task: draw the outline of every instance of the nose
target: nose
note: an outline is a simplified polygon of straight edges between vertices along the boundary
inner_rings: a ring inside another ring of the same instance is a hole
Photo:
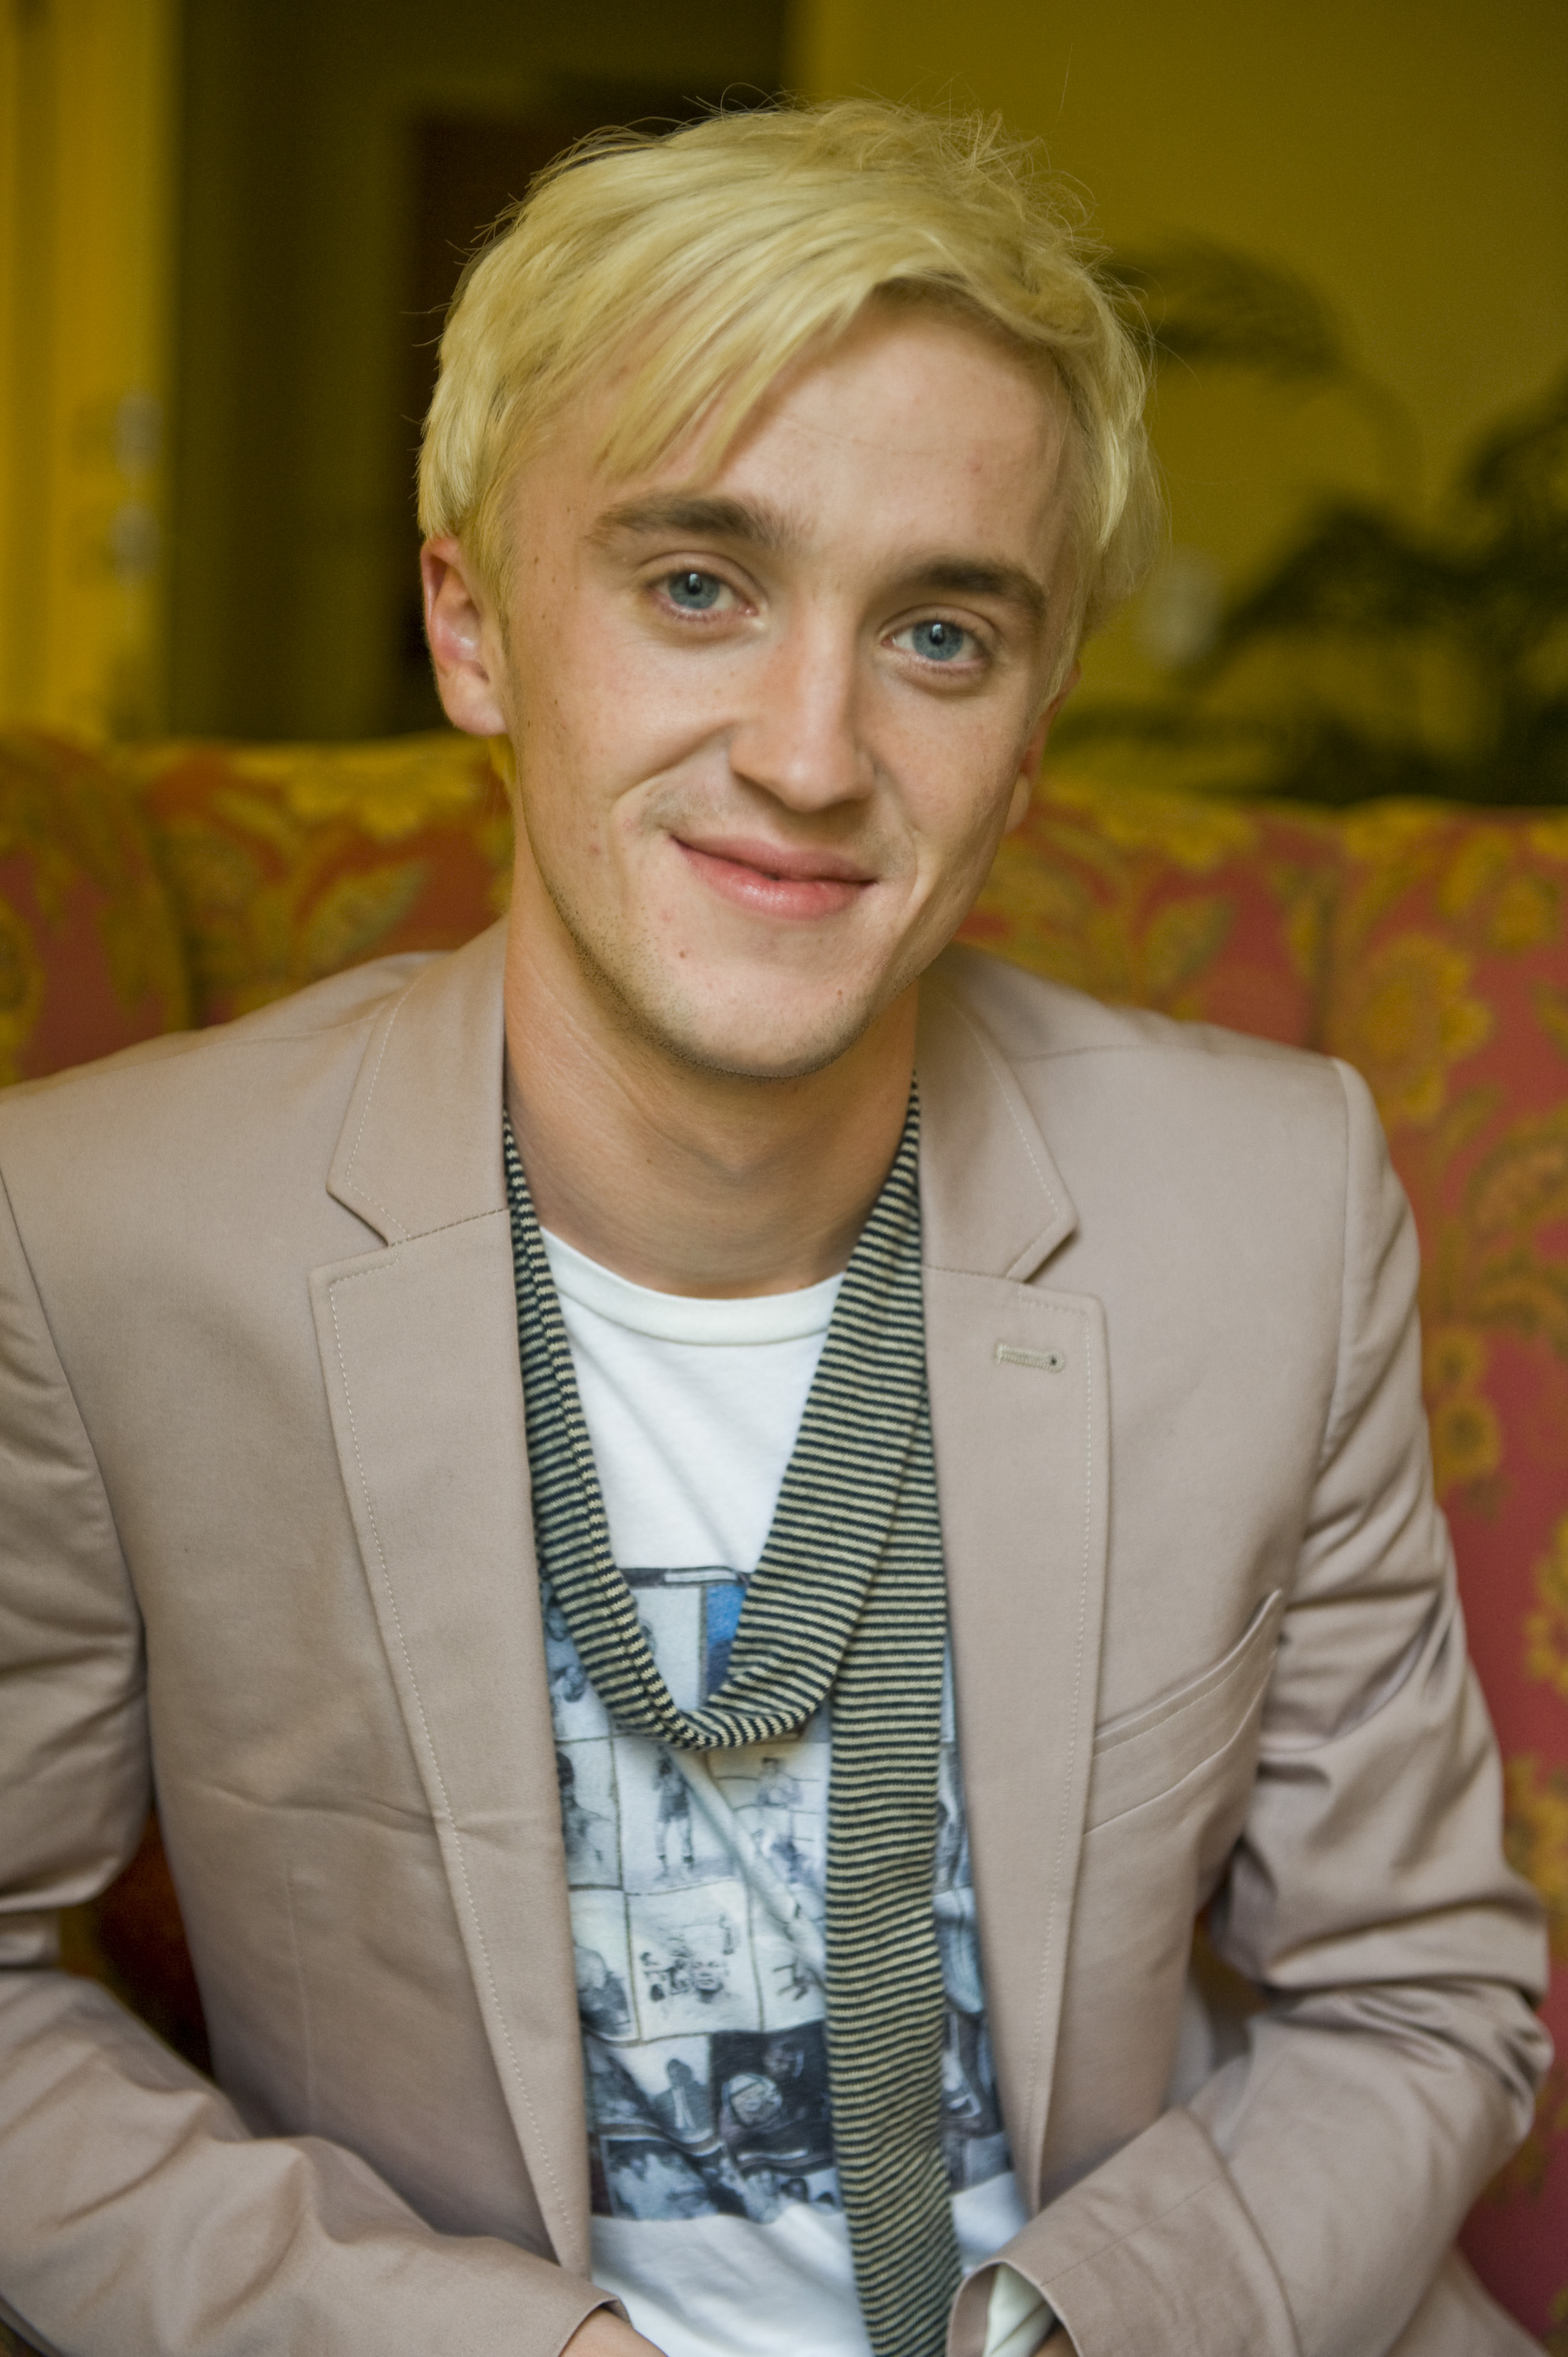
[[[808,813],[867,797],[875,780],[875,763],[864,736],[856,634],[852,621],[821,614],[800,617],[779,634],[753,675],[747,706],[730,739],[730,762],[736,774],[795,812]]]

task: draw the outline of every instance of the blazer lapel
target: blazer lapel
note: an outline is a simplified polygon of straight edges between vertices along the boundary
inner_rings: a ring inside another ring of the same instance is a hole
[[[587,2149],[566,1882],[536,1577],[500,1133],[503,1083],[500,930],[424,972],[389,1008],[368,1049],[328,1181],[332,1193],[386,1239],[386,1247],[315,1272],[311,1290],[337,1446],[385,1649],[430,1805],[499,2079],[557,2258],[578,2273],[589,2267]]]
[[[1094,1727],[1108,1525],[1109,1425],[1104,1322],[1099,1301],[1026,1282],[1074,1228],[1077,1216],[1029,1108],[994,1043],[938,976],[923,985],[919,1054],[926,1314],[932,1421],[950,1593],[956,1701],[990,2026],[1015,2167],[1031,2208],[1036,2206]]]

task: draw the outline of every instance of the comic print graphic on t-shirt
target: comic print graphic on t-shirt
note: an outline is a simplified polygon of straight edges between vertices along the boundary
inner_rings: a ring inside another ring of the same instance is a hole
[[[542,1602],[586,2083],[593,2210],[601,2216],[655,2221],[727,2213],[766,2223],[794,2201],[838,2210],[827,2064],[822,1966],[830,1732],[822,1712],[795,1738],[697,1757],[614,1730],[588,1680],[548,1586]],[[1009,2169],[984,2016],[967,1836],[950,1696],[944,1707],[933,1906],[948,2002],[942,2062],[942,2134],[949,2180],[955,2191],[983,2183]],[[678,1706],[693,1708],[723,1682],[745,1594],[744,1578],[724,1566],[627,1571],[644,1633]]]

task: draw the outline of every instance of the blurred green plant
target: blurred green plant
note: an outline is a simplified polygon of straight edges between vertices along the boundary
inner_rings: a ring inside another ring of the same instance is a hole
[[[1359,408],[1380,437],[1388,496],[1322,504],[1268,571],[1224,605],[1205,651],[1175,670],[1166,692],[1069,707],[1055,737],[1056,751],[1157,764],[1170,781],[1334,804],[1399,793],[1499,805],[1568,802],[1568,375],[1533,405],[1502,421],[1476,443],[1428,520],[1415,514],[1416,436],[1402,404],[1359,366],[1324,298],[1304,279],[1231,249],[1191,242],[1118,264],[1116,274],[1155,363],[1243,367],[1285,386],[1335,389]]]

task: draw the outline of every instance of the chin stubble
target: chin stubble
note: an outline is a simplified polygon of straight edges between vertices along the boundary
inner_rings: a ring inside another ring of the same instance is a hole
[[[882,1009],[911,976],[899,981],[896,989],[879,994],[876,1005],[843,1009],[842,1019],[798,1046],[786,1060],[761,1065],[718,1054],[693,1036],[693,1027],[681,1021],[678,998],[656,971],[647,974],[647,988],[637,987],[643,977],[638,971],[618,973],[607,962],[577,911],[541,869],[540,877],[587,982],[620,1037],[632,1048],[692,1072],[752,1082],[759,1085],[805,1078],[829,1068],[857,1044]]]

